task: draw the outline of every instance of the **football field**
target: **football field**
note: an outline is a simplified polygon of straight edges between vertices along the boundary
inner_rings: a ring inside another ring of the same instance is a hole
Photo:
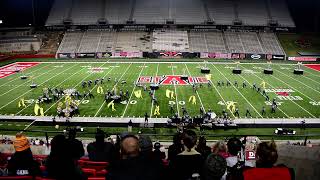
[[[200,114],[201,106],[206,113],[210,110],[218,116],[222,116],[222,111],[226,110],[231,119],[239,118],[234,115],[234,107],[238,108],[240,118],[245,118],[247,108],[252,118],[320,118],[320,77],[319,64],[313,69],[303,66],[304,75],[294,75],[293,71],[296,65],[290,64],[272,64],[274,75],[264,75],[263,70],[269,65],[261,63],[243,63],[238,66],[243,70],[241,75],[233,75],[231,70],[237,66],[233,63],[208,63],[207,67],[211,69],[211,78],[199,72],[204,63],[192,62],[188,63],[180,62],[138,62],[126,63],[124,59],[122,62],[81,62],[77,63],[69,62],[42,62],[36,63],[20,72],[2,76],[0,80],[0,115],[35,116],[35,105],[39,97],[43,95],[44,88],[78,91],[82,94],[91,91],[95,98],[84,97],[72,99],[78,103],[80,114],[75,116],[96,117],[143,117],[146,112],[152,118],[158,117],[163,118],[170,117],[175,113],[182,117],[182,108],[184,107],[189,115],[193,117]],[[59,104],[65,105],[65,97],[59,97],[59,100],[48,103],[39,103],[45,116],[52,116],[57,115],[57,108]],[[128,92],[128,97],[123,97],[120,103],[114,103],[114,109],[112,110],[111,100],[105,101],[105,93],[109,90],[116,90],[116,94]],[[155,114],[156,106],[149,94],[149,85],[155,83],[159,84],[159,89],[153,93],[158,102],[159,114]],[[93,84],[89,87],[82,87],[82,81],[93,81],[104,78],[103,83]],[[271,103],[274,97],[278,105],[275,113],[271,113]],[[38,87],[33,89],[29,88],[32,83],[36,83]],[[186,75],[189,80],[180,80],[181,75]],[[260,88],[260,92],[252,88],[253,84]],[[22,80],[21,75],[28,76],[28,79]],[[264,106],[267,113],[261,113]],[[192,84],[196,84],[196,91],[195,91]],[[102,87],[103,93],[98,93]],[[227,87],[228,80],[231,84]],[[244,82],[247,87],[242,87]],[[145,84],[148,90],[144,90]],[[266,94],[262,94],[263,88]],[[211,87],[208,82],[212,82]],[[269,96],[269,101],[265,98]]]

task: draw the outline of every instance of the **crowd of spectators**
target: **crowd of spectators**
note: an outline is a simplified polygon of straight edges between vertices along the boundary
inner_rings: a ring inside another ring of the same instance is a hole
[[[216,142],[211,148],[206,145],[206,139],[202,136],[198,137],[196,133],[192,130],[186,130],[182,133],[177,133],[173,138],[173,144],[168,147],[168,157],[160,150],[162,145],[158,142],[153,143],[149,136],[139,135],[135,135],[127,133],[117,137],[116,143],[105,142],[106,134],[102,130],[98,129],[95,138],[97,140],[87,145],[87,149],[89,160],[99,162],[108,162],[106,177],[109,180],[161,180],[165,179],[184,180],[190,180],[194,179],[205,180],[262,179],[277,179],[286,180],[294,179],[294,175],[293,170],[284,166],[274,166],[278,158],[276,143],[273,141],[260,143],[256,149],[256,163],[254,164],[244,160],[244,143],[239,139],[234,137],[229,139],[227,143],[220,141]],[[34,160],[30,147],[30,143],[24,134],[18,133],[13,143],[16,152],[11,157],[6,167],[8,176],[26,175],[33,176],[44,176],[50,178],[61,180],[65,180],[69,179],[80,180],[88,178],[79,165],[79,160],[84,154],[84,147],[81,141],[76,139],[76,131],[71,129],[67,135],[63,134],[57,135],[51,140],[51,150],[44,163],[45,171],[40,170],[40,164]]]

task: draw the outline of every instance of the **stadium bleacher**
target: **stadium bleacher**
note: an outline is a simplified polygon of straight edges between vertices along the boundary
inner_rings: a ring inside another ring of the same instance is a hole
[[[267,0],[263,1],[245,0],[236,1],[230,0],[166,0],[162,1],[150,0],[96,0],[92,1],[82,0],[56,0],[47,19],[46,26],[62,25],[65,20],[70,20],[75,25],[90,25],[97,24],[100,19],[105,19],[110,24],[126,24],[128,21],[137,24],[165,24],[166,20],[170,20],[176,24],[184,24],[191,25],[202,24],[211,19],[216,25],[233,25],[234,21],[238,20],[242,21],[244,26],[267,26],[270,20],[277,21],[280,26],[294,27],[295,26],[288,10],[287,3],[283,0]]]

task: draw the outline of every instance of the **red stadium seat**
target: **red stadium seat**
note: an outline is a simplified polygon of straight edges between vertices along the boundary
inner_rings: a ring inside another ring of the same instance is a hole
[[[83,173],[89,177],[91,176],[95,177],[96,175],[96,170],[95,169],[87,168],[82,168]]]
[[[33,180],[33,177],[31,176],[0,176],[0,180]]]
[[[97,177],[105,177],[105,175],[109,172],[107,170],[103,169],[104,170],[97,171],[96,174]]]
[[[89,161],[89,157],[81,157],[80,160]]]
[[[89,168],[94,169],[98,171],[105,169],[107,168],[105,167],[107,167],[109,163],[107,162],[102,162],[86,161],[80,161],[80,162],[78,161],[80,166],[84,168]]]
[[[88,180],[106,180],[105,177],[89,177]]]

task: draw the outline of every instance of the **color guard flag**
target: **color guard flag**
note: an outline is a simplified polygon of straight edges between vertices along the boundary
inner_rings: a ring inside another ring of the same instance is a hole
[[[160,114],[159,110],[160,112],[160,108],[158,104],[155,108],[154,114],[155,116],[159,116]]]
[[[36,103],[34,107],[34,113],[37,117],[38,116],[40,107],[38,103]]]
[[[266,82],[264,81],[262,81],[260,85],[261,85],[264,90],[266,87]]]
[[[114,100],[113,100],[109,103],[108,103],[107,107],[110,108],[110,105],[112,107],[112,111],[116,111],[116,109],[114,107]]]
[[[40,115],[43,116],[44,116],[44,109],[42,108],[40,108]]]
[[[100,86],[98,86],[97,91],[98,94],[103,94],[103,88]]]
[[[232,112],[236,112],[235,111],[236,106],[234,105],[237,103],[232,101],[228,103],[227,108],[229,110]]]
[[[211,79],[212,74],[208,74],[206,75],[205,76],[208,81],[212,80]]]
[[[170,98],[170,95],[171,91],[167,89],[166,92],[166,97],[169,98]]]
[[[134,93],[137,99],[138,98],[142,98],[142,95],[141,90],[136,90],[138,91],[134,91]]]
[[[26,106],[24,102],[24,98],[21,98],[18,103],[18,107],[24,107],[25,109]]]
[[[192,104],[196,104],[196,97],[193,95],[189,97],[189,103],[191,100]]]

